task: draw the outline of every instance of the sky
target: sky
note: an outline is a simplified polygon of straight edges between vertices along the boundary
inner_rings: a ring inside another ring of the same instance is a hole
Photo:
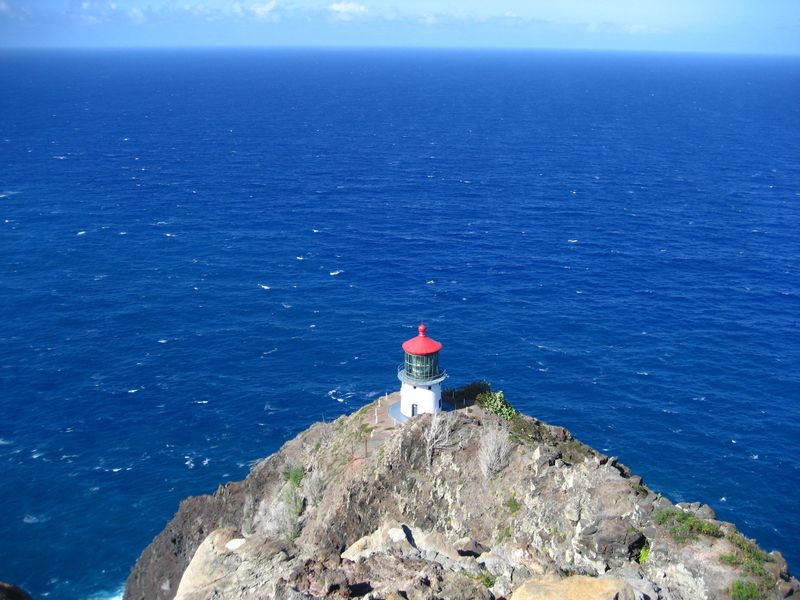
[[[0,47],[111,47],[218,46],[321,46],[486,47],[779,54],[800,54],[800,0],[236,0],[0,0]]]

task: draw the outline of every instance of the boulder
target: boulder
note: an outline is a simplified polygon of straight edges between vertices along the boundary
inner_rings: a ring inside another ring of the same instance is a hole
[[[32,600],[29,594],[20,588],[11,584],[0,582],[0,600]]]
[[[241,561],[236,552],[242,546],[237,541],[241,539],[232,529],[217,529],[210,534],[200,545],[182,576],[176,593],[175,600],[187,600],[204,597],[209,587],[222,581],[232,573]]]
[[[606,518],[593,526],[584,529],[581,536],[582,544],[604,558],[611,566],[619,566],[636,557],[646,541],[644,535],[639,531],[631,527],[630,523],[620,517]]]
[[[455,547],[459,555],[464,556],[471,556],[476,558],[488,549],[487,548],[475,540],[469,537],[464,537],[456,541]]]
[[[635,600],[635,593],[632,587],[622,579],[608,578],[595,578],[579,575],[559,580],[552,578],[538,578],[529,580],[515,590],[510,600]]]

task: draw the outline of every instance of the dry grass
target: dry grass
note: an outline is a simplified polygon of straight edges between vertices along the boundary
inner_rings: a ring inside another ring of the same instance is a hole
[[[456,417],[454,413],[446,412],[441,412],[432,414],[430,424],[425,433],[426,467],[430,470],[436,452],[440,451],[452,445],[452,435],[454,431],[456,423]]]
[[[508,433],[505,429],[494,423],[485,423],[481,436],[481,444],[479,452],[479,461],[482,472],[487,479],[491,479],[499,473],[508,465],[511,449],[511,444]]]

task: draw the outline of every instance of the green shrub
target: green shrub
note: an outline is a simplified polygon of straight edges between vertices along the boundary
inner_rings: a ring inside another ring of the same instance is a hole
[[[303,497],[294,485],[290,485],[284,492],[282,499],[286,508],[286,528],[285,535],[288,540],[294,540],[300,535],[300,525],[298,520],[305,508],[305,502]]]
[[[506,539],[508,539],[511,535],[510,527],[506,526],[499,537],[497,543],[498,545],[503,543]]]
[[[764,568],[764,562],[772,562],[772,557],[762,550],[752,541],[746,538],[740,533],[734,530],[727,533],[725,537],[736,547],[736,552],[722,554],[719,558],[722,563],[731,566],[741,566],[747,572],[768,581],[770,577],[768,572]]]
[[[554,438],[547,425],[541,422],[516,412],[516,414],[511,420],[510,435],[511,439],[519,444],[544,442],[550,444],[555,444]]]
[[[732,600],[761,600],[762,598],[761,592],[756,584],[752,582],[748,582],[740,580],[737,580],[733,582],[731,593]]]
[[[283,471],[283,476],[284,480],[294,487],[298,488],[305,474],[305,468],[301,465],[291,466],[287,465]]]
[[[723,533],[720,527],[703,519],[699,518],[693,514],[677,508],[670,508],[659,511],[656,515],[656,523],[662,526],[667,527],[672,538],[677,542],[681,543],[697,539],[700,534],[715,537],[722,537]]]
[[[486,588],[490,588],[494,585],[496,581],[496,577],[490,573],[485,569],[482,574],[477,578]]]
[[[639,557],[638,561],[640,565],[646,563],[649,558],[651,549],[649,543],[645,543],[645,545],[640,549]]]
[[[740,566],[742,563],[741,559],[738,554],[734,553],[724,553],[719,556],[719,561],[726,565],[733,566]]]
[[[517,415],[517,411],[513,407],[504,397],[504,393],[500,390],[496,392],[487,391],[480,393],[476,398],[476,403],[491,412],[501,417],[506,420],[511,420]]]
[[[763,563],[770,560],[770,556],[762,550],[752,541],[746,538],[740,533],[736,531],[731,531],[725,536],[742,554],[745,559],[749,561],[753,561],[759,563]]]
[[[513,494],[504,504],[508,508],[511,513],[516,513],[521,507],[519,502]]]

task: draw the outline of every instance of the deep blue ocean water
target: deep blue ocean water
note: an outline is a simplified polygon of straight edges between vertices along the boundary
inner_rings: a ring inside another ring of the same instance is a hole
[[[0,579],[22,584],[38,597],[76,599],[113,594],[137,558],[187,495],[212,492],[220,481],[243,479],[250,465],[314,421],[338,416],[396,387],[401,344],[424,318],[454,385],[485,377],[523,411],[570,429],[577,437],[630,465],[651,487],[675,500],[703,500],[769,549],[779,549],[800,570],[800,324],[800,58],[477,51],[196,51],[0,52],[0,478]]]

